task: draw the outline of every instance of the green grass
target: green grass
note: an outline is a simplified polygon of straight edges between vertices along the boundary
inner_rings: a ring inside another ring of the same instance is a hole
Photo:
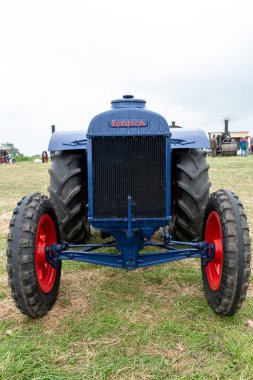
[[[121,380],[172,379],[253,379],[253,329],[247,328],[247,320],[252,319],[253,297],[252,286],[250,286],[247,299],[242,309],[232,317],[220,317],[214,314],[208,306],[203,296],[199,264],[198,260],[187,260],[166,265],[129,272],[108,268],[76,263],[64,263],[59,299],[51,312],[41,319],[34,321],[22,316],[15,307],[10,296],[5,268],[5,251],[9,220],[16,203],[24,195],[37,191],[45,192],[49,180],[47,170],[50,165],[29,162],[12,165],[0,165],[0,345],[0,379],[34,380],[95,379]],[[253,156],[246,159],[239,157],[208,159],[210,166],[210,175],[214,190],[221,188],[229,188],[239,195],[245,207],[250,225],[253,231],[253,201],[252,194],[253,178],[252,174]]]

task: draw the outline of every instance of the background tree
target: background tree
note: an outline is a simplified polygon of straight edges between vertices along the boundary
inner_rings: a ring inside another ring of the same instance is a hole
[[[2,143],[1,146],[3,148],[8,148],[9,152],[9,154],[13,155],[16,159],[17,156],[21,157],[25,156],[19,151],[19,149],[14,146],[14,144],[7,142],[6,143]]]

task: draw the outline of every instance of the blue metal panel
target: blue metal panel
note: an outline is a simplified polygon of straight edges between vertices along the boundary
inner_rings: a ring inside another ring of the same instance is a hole
[[[74,150],[87,149],[87,143],[86,132],[84,131],[59,131],[61,132],[57,132],[53,133],[51,137],[49,142],[48,151],[53,151]]]
[[[141,228],[142,229],[149,229],[151,228],[155,230],[159,228],[159,227],[163,227],[167,225],[172,218],[171,216],[167,216],[169,217],[161,218],[138,218],[138,221],[134,218],[132,218],[132,228],[135,229]],[[104,230],[107,229],[126,229],[128,225],[128,220],[127,218],[121,219],[118,218],[112,219],[89,218],[89,220],[95,228],[100,228]]]
[[[131,108],[119,108],[110,110],[106,112],[100,114],[93,118],[88,128],[87,137],[96,136],[127,136],[131,135],[134,136],[143,135],[141,136],[150,135],[170,135],[169,127],[165,119],[160,115],[156,113],[140,108],[135,107]],[[121,122],[128,121],[145,121],[146,126],[132,126],[116,127],[118,126],[113,127],[112,125],[114,121],[123,121]]]
[[[207,136],[203,130],[198,129],[194,130],[180,129],[171,129],[172,134],[171,135],[171,149],[184,149],[191,148],[206,149],[210,149],[210,145],[209,140]]]
[[[132,218],[132,221],[130,223],[133,231],[141,230],[144,237],[150,239],[157,230],[161,227],[166,227],[173,217],[169,216],[165,218],[145,218],[147,219],[137,218],[139,219]],[[103,231],[113,235],[115,231],[128,230],[129,221],[127,218],[123,219],[94,219],[91,215],[88,219],[94,228],[100,229]],[[92,214],[92,209],[89,213]]]

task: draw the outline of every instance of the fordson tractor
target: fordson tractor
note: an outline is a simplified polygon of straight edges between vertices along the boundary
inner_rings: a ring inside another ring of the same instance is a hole
[[[50,197],[37,193],[26,196],[17,204],[10,222],[7,251],[7,268],[12,296],[21,312],[32,318],[40,317],[51,309],[56,300],[60,282],[62,260],[73,260],[131,270],[189,258],[200,258],[205,298],[216,314],[231,315],[241,307],[246,295],[249,281],[251,260],[249,229],[246,216],[241,202],[231,191],[221,189],[209,195],[210,185],[206,160],[206,152],[210,143],[202,130],[187,130],[171,128],[162,116],[146,109],[144,100],[136,99],[129,94],[120,99],[111,102],[112,108],[94,117],[91,121],[86,135],[83,131],[53,132],[49,145],[52,163],[48,190]],[[90,227],[100,230],[103,243],[89,244]],[[152,237],[159,229],[164,237],[160,242]]]

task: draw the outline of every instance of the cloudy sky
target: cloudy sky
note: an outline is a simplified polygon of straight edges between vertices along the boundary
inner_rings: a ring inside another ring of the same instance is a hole
[[[57,130],[87,129],[90,119],[98,113],[110,108],[110,101],[127,93],[146,99],[148,109],[161,113],[169,122],[173,120],[185,128],[202,128],[206,131],[223,129],[223,118],[230,118],[230,130],[248,130],[253,134],[253,5],[251,0],[150,0],[107,1],[65,0],[0,0],[0,143],[12,142],[26,155],[39,153],[47,148],[51,132],[50,125],[55,124]]]

